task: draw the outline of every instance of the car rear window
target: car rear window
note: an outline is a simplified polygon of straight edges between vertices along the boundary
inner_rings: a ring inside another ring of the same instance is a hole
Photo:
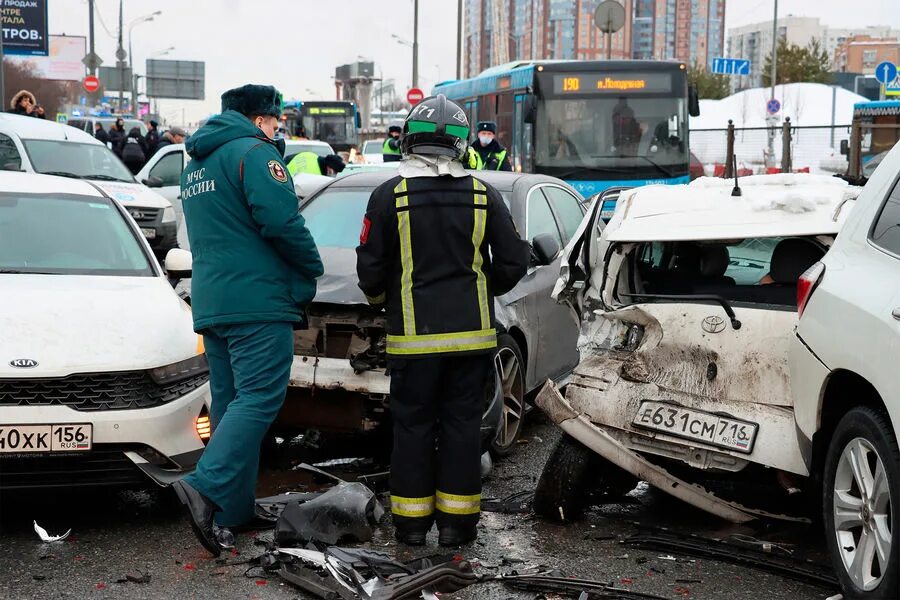
[[[153,276],[153,270],[132,228],[128,225],[126,218],[108,198],[61,194],[26,194],[0,193],[0,272],[73,275]]]
[[[631,294],[674,295],[716,295],[732,302],[796,307],[796,283],[802,273],[824,256],[826,249],[817,239],[809,237],[774,237],[737,240],[642,243],[632,251],[630,265],[620,271],[619,290],[628,289]],[[633,301],[629,298],[622,298],[629,303]]]

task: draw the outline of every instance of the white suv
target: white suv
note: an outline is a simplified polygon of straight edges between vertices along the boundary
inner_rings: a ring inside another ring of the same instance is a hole
[[[789,352],[798,434],[812,446],[811,472],[821,479],[825,531],[829,551],[847,599],[900,598],[900,529],[894,523],[900,524],[900,451],[896,440],[900,422],[900,180],[900,144],[894,148],[870,178],[837,240],[824,259],[803,275],[799,290],[800,321]]]

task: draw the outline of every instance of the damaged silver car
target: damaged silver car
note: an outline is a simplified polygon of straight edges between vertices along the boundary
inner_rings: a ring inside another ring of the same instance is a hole
[[[763,516],[803,519],[808,513],[803,492],[811,487],[809,443],[797,433],[788,364],[788,348],[797,320],[798,279],[830,248],[860,190],[841,180],[812,174],[745,177],[736,196],[729,181],[705,177],[685,186],[651,186],[622,192],[613,220],[602,229],[602,197],[594,202],[575,239],[567,246],[554,296],[569,306],[580,325],[580,359],[564,397],[551,381],[536,398],[539,406],[566,432],[542,473],[535,500],[535,509],[545,517],[564,521],[576,519],[589,489],[601,483],[607,491],[626,493],[640,480],[715,515],[739,523]]]
[[[387,423],[390,380],[386,369],[384,313],[369,307],[357,281],[355,248],[358,244],[358,233],[370,195],[377,186],[396,175],[396,171],[359,173],[335,179],[301,205],[301,211],[322,255],[326,274],[319,280],[317,297],[309,307],[309,329],[296,332],[294,360],[287,399],[275,426],[294,431],[312,429],[326,433],[356,433],[378,431]],[[508,205],[519,230],[532,244],[535,257],[525,277],[513,290],[494,301],[499,330],[495,381],[487,382],[482,430],[485,445],[501,456],[511,451],[520,435],[529,395],[548,379],[563,383],[579,359],[576,347],[578,332],[566,309],[549,297],[558,274],[562,246],[572,238],[584,216],[583,199],[574,189],[558,179],[538,175],[484,172],[477,176],[497,188]]]

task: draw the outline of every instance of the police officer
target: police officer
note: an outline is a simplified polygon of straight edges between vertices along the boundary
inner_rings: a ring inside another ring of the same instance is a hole
[[[303,173],[333,177],[343,171],[345,167],[345,163],[339,155],[333,154],[325,156],[320,156],[311,151],[307,151],[296,154],[287,166],[289,172],[293,177],[299,173]]]
[[[280,123],[281,96],[273,86],[245,85],[222,94],[222,113],[213,117],[188,140],[187,151],[192,159],[182,175],[181,192],[190,245],[194,253],[192,291],[193,328],[203,336],[210,373],[212,436],[194,472],[172,485],[188,514],[191,526],[203,546],[218,557],[220,550],[212,520],[222,527],[236,527],[252,522],[261,441],[280,410],[285,397],[293,356],[293,330],[305,324],[305,307],[316,294],[316,278],[323,274],[323,266],[313,240],[299,212],[294,186],[282,160],[283,148],[273,139]]]
[[[388,136],[383,145],[383,162],[395,162],[401,160],[400,139],[402,128],[398,125],[391,125],[388,129]]]
[[[489,121],[483,121],[478,123],[477,128],[477,140],[471,145],[475,152],[479,155],[481,163],[479,169],[503,171],[512,171],[508,156],[508,152],[496,139],[497,128],[496,123]]]
[[[391,469],[391,501],[397,540],[410,545],[421,545],[436,519],[440,545],[453,546],[475,540],[480,508],[480,429],[485,393],[496,345],[493,297],[508,292],[526,272],[529,259],[529,245],[521,240],[499,192],[464,170],[462,163],[470,128],[463,109],[440,95],[425,99],[410,111],[402,129],[400,174],[379,186],[370,197],[357,250],[357,270],[360,287],[373,305],[385,305],[387,316],[387,349],[391,379],[391,408],[395,430]]]

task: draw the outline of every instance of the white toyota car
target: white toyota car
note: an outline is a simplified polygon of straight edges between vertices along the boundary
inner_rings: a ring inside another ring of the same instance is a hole
[[[167,257],[168,275],[162,271],[139,227],[120,203],[99,186],[86,180],[0,171],[0,436],[0,490],[81,485],[133,485],[148,482],[167,483],[193,468],[202,453],[210,433],[208,368],[201,339],[193,332],[191,310],[175,293],[170,282],[190,275],[190,253],[175,248]]]

